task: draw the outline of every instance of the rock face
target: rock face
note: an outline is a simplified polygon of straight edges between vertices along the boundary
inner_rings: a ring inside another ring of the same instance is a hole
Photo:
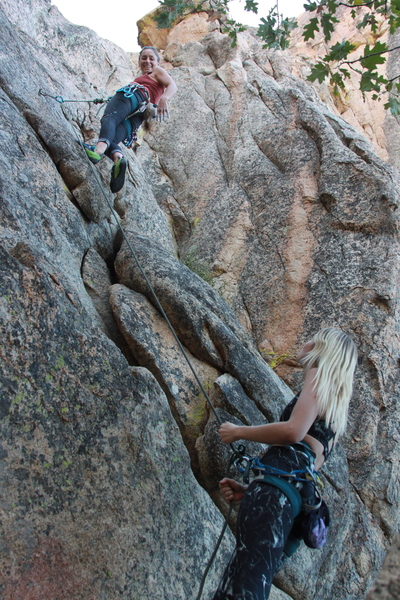
[[[139,36],[138,41],[141,46],[152,45],[163,51],[170,44],[174,42],[181,43],[186,43],[199,41],[212,30],[218,28],[218,26],[215,21],[209,20],[207,12],[202,12],[189,15],[176,24],[172,29],[159,29],[153,17],[157,14],[158,9],[155,9],[138,21]]]
[[[0,591],[4,599],[184,599],[195,596],[206,564],[218,536],[226,509],[217,492],[218,478],[225,473],[229,451],[218,441],[216,417],[250,424],[275,419],[294,389],[301,385],[301,371],[293,359],[297,348],[322,326],[339,326],[354,337],[361,355],[347,434],[322,472],[333,520],[329,543],[321,552],[302,548],[277,576],[271,600],[362,600],[377,577],[385,552],[399,526],[398,347],[398,173],[375,153],[371,143],[318,99],[313,89],[294,76],[289,55],[266,51],[249,32],[240,35],[236,48],[217,30],[183,44],[176,36],[164,51],[164,63],[179,86],[166,124],[154,124],[136,153],[126,150],[129,166],[126,187],[114,198],[108,187],[110,164],[107,160],[92,168],[78,142],[95,140],[99,127],[98,107],[83,100],[107,97],[137,74],[128,56],[87,29],[69,24],[48,0],[1,2],[1,91],[0,260],[1,374],[1,547]],[[210,599],[234,541],[228,534],[205,586],[204,598]],[[82,102],[57,104],[55,96]]]
[[[400,597],[400,536],[398,535],[387,554],[383,567],[375,586],[371,591],[366,600],[394,600]]]

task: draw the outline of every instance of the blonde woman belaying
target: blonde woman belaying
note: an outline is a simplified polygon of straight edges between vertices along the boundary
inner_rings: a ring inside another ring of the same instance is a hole
[[[305,471],[311,468],[319,469],[327,458],[339,436],[345,431],[355,369],[357,362],[357,351],[352,339],[340,330],[325,327],[317,332],[300,350],[297,359],[303,367],[304,383],[302,390],[285,408],[278,422],[255,426],[240,426],[227,422],[222,424],[218,432],[225,445],[242,439],[269,445],[260,462],[273,472],[289,473]],[[281,489],[263,480],[254,480],[248,487],[225,477],[220,483],[220,490],[226,501],[241,502],[238,518],[236,535],[237,539],[236,547],[213,600],[264,600],[268,598],[273,578],[281,563],[284,549],[294,521],[292,507],[288,497]],[[308,481],[292,481],[306,504],[312,504],[316,489]]]

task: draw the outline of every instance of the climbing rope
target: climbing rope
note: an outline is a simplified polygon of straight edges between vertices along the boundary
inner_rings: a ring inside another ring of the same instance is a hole
[[[198,595],[196,596],[196,600],[201,600],[201,598],[205,582],[209,571],[212,565],[221,543],[230,519],[234,503],[230,502],[228,512],[225,518],[225,520],[218,539],[213,552],[207,564],[202,577],[200,584]]]
[[[221,425],[222,421],[217,412],[188,357],[186,352],[161,304],[155,291],[140,263],[136,253],[125,233],[104,190],[103,186],[95,169],[93,164],[89,161],[91,167],[96,179],[100,186],[103,195],[112,214],[143,277],[156,304],[161,314],[165,320],[179,348],[208,403],[219,425]],[[215,546],[213,553],[208,561],[200,583],[200,587],[196,600],[201,600],[202,591],[209,571],[213,563],[228,525],[232,510],[232,502],[231,502],[220,534]],[[245,446],[241,445],[236,449],[233,443],[229,443],[232,450],[232,455],[230,459],[230,465],[244,459]]]
[[[233,504],[232,500],[229,504],[229,508],[227,513],[219,536],[215,546],[213,552],[208,561],[200,583],[198,595],[196,596],[196,600],[201,600],[201,596],[208,573],[213,563],[223,538],[231,516],[233,508]],[[233,465],[238,467],[243,465],[243,463],[249,460],[245,455],[245,448],[244,444],[240,444],[237,449],[233,451],[228,463],[227,470],[227,474],[229,474],[230,469]]]
[[[88,158],[92,171],[118,228],[127,244],[128,248],[134,259],[145,281],[158,309],[165,320],[175,340],[197,383],[216,419],[219,425],[222,425],[222,421],[217,412],[209,396],[199,378],[192,364],[169,319],[162,306],[158,297],[141,264],[136,253],[118,219],[107,195],[104,190],[103,185],[97,172],[94,166]],[[206,566],[200,585],[199,592],[195,600],[200,600],[207,575],[211,567],[223,538],[225,532],[232,512],[232,502],[230,502],[229,510],[227,514],[220,534],[213,552]],[[245,447],[242,443],[236,448],[233,443],[230,443],[232,454],[229,460],[228,471],[232,465],[239,466],[248,461],[248,459],[245,455]],[[61,96],[53,96],[44,92],[40,88],[39,95],[49,97],[61,104],[68,102],[92,102],[96,104],[107,102],[107,100],[98,99],[90,100],[66,100]],[[75,139],[80,146],[82,145],[76,134]]]

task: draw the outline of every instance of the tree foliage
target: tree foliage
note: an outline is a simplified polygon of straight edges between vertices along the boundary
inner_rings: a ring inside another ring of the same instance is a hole
[[[313,65],[308,80],[321,83],[327,79],[335,95],[339,95],[341,90],[345,90],[345,80],[350,78],[350,71],[356,71],[360,77],[360,89],[364,97],[370,91],[374,100],[385,99],[385,108],[390,110],[395,116],[400,112],[400,87],[399,76],[389,79],[378,72],[378,67],[386,62],[388,53],[398,48],[388,48],[386,44],[378,41],[373,45],[366,45],[362,56],[352,59],[351,55],[356,47],[343,38],[342,42],[330,46],[328,53]],[[383,18],[388,24],[391,35],[400,27],[400,0],[375,0],[363,2],[363,0],[347,0],[343,3],[339,0],[305,0],[304,8],[311,14],[310,21],[303,27],[302,35],[305,41],[315,39],[315,35],[321,31],[326,44],[330,42],[333,33],[338,22],[337,11],[340,6],[347,6],[351,8],[351,16],[361,31],[369,30],[376,35],[379,23]],[[232,40],[232,45],[236,44],[238,33],[247,28],[243,25],[229,18],[229,0],[159,0],[160,5],[156,19],[159,28],[172,27],[177,20],[188,14],[205,10],[210,13],[212,18],[221,20],[224,29]],[[284,49],[288,47],[291,33],[298,25],[294,18],[283,18],[274,7],[265,17],[261,17],[257,34],[263,40],[265,48]],[[244,9],[258,14],[258,2],[254,0],[245,0]],[[364,8],[360,17],[359,7]]]

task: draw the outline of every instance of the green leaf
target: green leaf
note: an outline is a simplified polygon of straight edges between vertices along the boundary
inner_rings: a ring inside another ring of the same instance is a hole
[[[360,31],[370,25],[372,32],[376,32],[377,28],[378,22],[373,14],[367,13],[369,14],[365,14],[363,19],[361,22],[357,24],[357,27]],[[353,18],[356,18],[356,15],[354,15]]]
[[[339,70],[343,75],[344,77],[349,79],[350,77],[350,73],[347,69],[341,68]]]
[[[285,18],[285,19],[281,21],[281,27],[284,31],[284,32],[289,34],[292,30],[296,29],[298,25],[297,20],[294,18]]]
[[[336,44],[330,48],[330,52],[322,59],[327,62],[336,61],[340,61],[346,59],[351,52],[355,49],[355,46],[348,41],[344,39]]]
[[[197,10],[195,6],[191,0],[159,0],[161,11],[156,15],[155,20],[159,29],[172,27],[176,19],[181,16],[188,14]]]
[[[323,62],[319,62],[314,65],[311,70],[311,74],[307,77],[308,80],[312,82],[318,80],[320,84],[321,83],[323,82],[325,78],[329,76],[329,70],[328,66],[324,63]]]
[[[306,11],[310,12],[314,12],[318,8],[318,4],[315,2],[309,2],[308,4],[304,4],[303,6],[305,10]]]
[[[244,8],[245,11],[251,12],[258,13],[258,2],[256,2],[253,0],[246,0]]]
[[[310,39],[314,39],[315,32],[319,31],[318,19],[316,18],[312,18],[308,24],[304,26],[303,33],[303,35],[304,41],[308,41]]]
[[[267,47],[272,47],[276,40],[276,36],[274,28],[276,24],[276,19],[269,15],[266,19],[261,17],[261,23],[259,26],[257,34],[266,44]]]
[[[290,41],[290,32],[294,30],[297,26],[297,21],[293,18],[286,18],[281,21],[281,27],[277,31],[279,38],[279,45],[281,49],[285,49],[289,47]]]
[[[345,84],[342,75],[339,73],[333,73],[330,79],[331,86],[332,84],[336,90],[337,89],[337,93],[334,95],[339,95],[339,90],[338,88],[345,89]]]
[[[366,72],[362,74],[362,77],[360,83],[360,90],[363,92],[373,91],[374,90],[379,91],[379,87],[378,89],[375,82],[374,82],[370,72]]]
[[[387,45],[378,41],[373,48],[370,48],[368,44],[366,46],[364,50],[364,56],[361,60],[361,65],[365,68],[370,70],[374,70],[378,64],[384,64],[386,61],[386,57],[379,54],[379,53],[387,51]]]
[[[225,20],[224,27],[225,33],[229,34],[228,35],[232,40],[231,47],[235,47],[237,43],[237,34],[246,30],[246,26],[242,25],[242,24],[235,21],[235,20],[230,19],[226,21]]]
[[[329,12],[330,13],[334,14],[336,11],[339,5],[339,3],[335,0],[326,0],[326,5]]]
[[[326,13],[322,15],[321,19],[321,23],[324,34],[325,40],[328,41],[331,39],[331,35],[334,30],[334,23],[335,23],[339,22],[337,18],[335,17],[330,13]]]
[[[379,75],[377,71],[368,71],[363,72],[361,77],[360,84],[360,89],[363,93],[371,91],[381,92],[381,86],[387,83],[387,81],[384,77]]]
[[[168,28],[172,26],[172,21],[170,18],[170,13],[166,12],[163,12],[155,16],[155,20],[158,29],[163,29]]]
[[[390,33],[393,34],[394,34],[397,28],[400,27],[400,16],[398,15],[391,14],[389,17]]]
[[[388,101],[384,106],[385,109],[390,109],[391,112],[395,117],[399,115],[400,110],[400,106],[399,102],[396,97],[392,96],[391,96]]]

